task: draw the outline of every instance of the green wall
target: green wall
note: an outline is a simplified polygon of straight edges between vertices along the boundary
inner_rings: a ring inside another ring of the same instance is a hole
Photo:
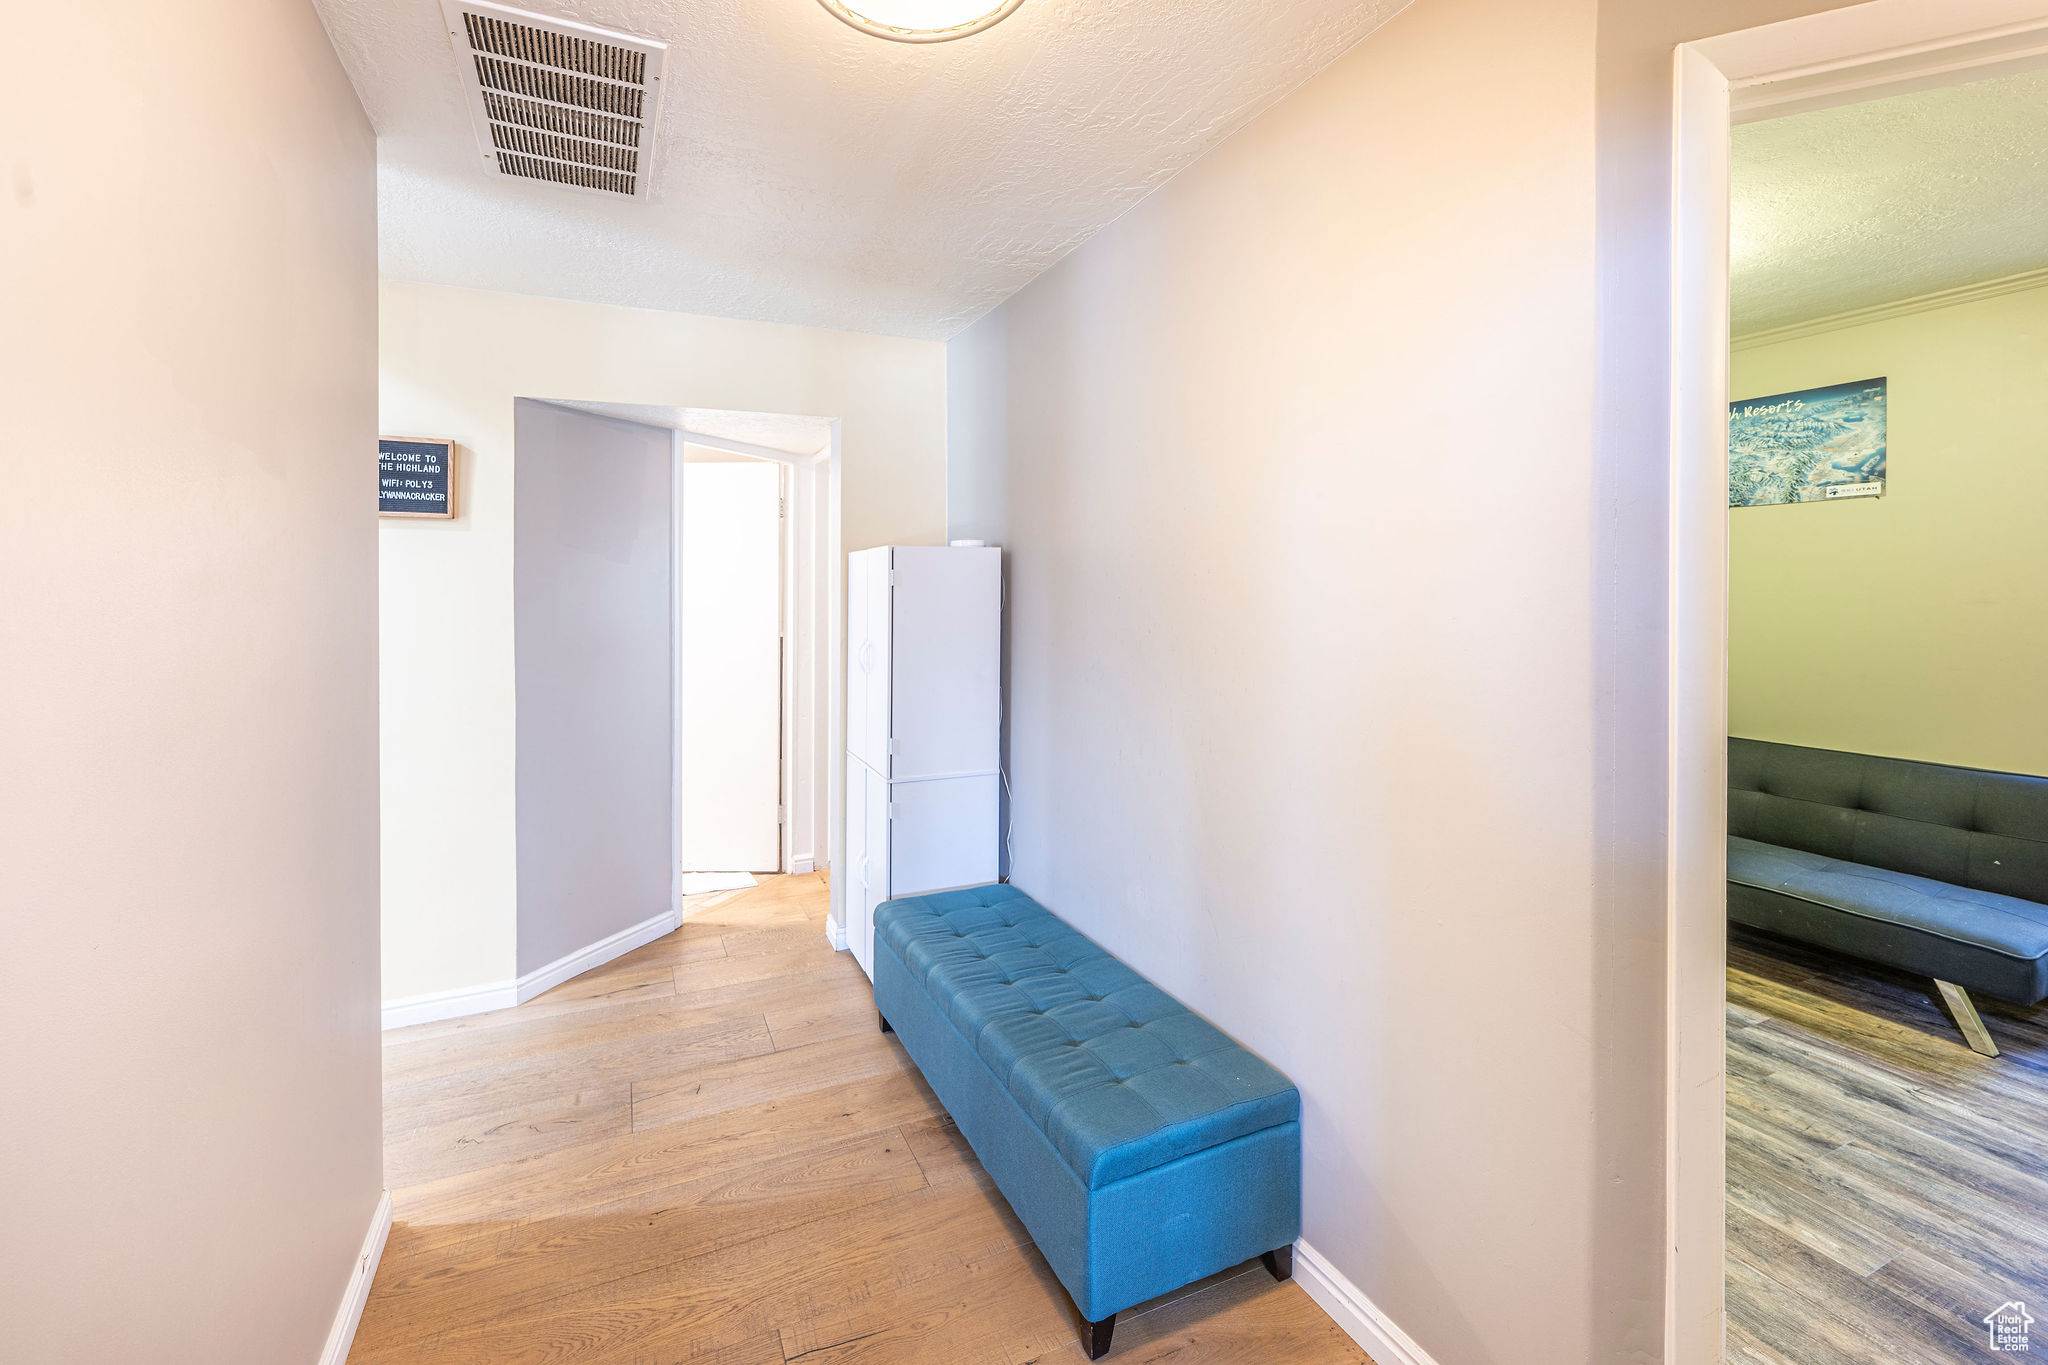
[[[1731,510],[1731,733],[1745,737],[2048,775],[2048,289],[2037,288],[1745,349],[1733,355],[1733,396],[1738,400],[1880,375],[1889,376],[1889,483],[1884,498]]]

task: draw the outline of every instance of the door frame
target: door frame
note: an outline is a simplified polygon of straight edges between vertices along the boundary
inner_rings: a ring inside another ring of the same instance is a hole
[[[802,874],[825,868],[843,842],[836,797],[842,777],[835,755],[843,702],[839,658],[843,627],[840,600],[840,436],[838,419],[831,419],[828,445],[812,454],[797,454],[680,428],[671,428],[672,496],[672,669],[681,677],[680,580],[684,450],[689,444],[782,465],[786,506],[783,522],[782,611],[785,646],[781,671],[781,782],[784,816],[780,836],[781,872]],[[671,736],[675,819],[681,815],[680,710]],[[681,912],[680,882],[672,866],[672,900]],[[673,704],[680,708],[680,687],[671,688]]]
[[[1876,0],[1867,3],[1679,45],[1674,62],[1671,296],[1669,600],[1670,658],[1667,771],[1666,1268],[1665,1354],[1666,1365],[1720,1365],[1724,1341],[1726,827],[1729,307],[1730,134],[1733,124],[2000,74],[2048,63],[2048,0]]]

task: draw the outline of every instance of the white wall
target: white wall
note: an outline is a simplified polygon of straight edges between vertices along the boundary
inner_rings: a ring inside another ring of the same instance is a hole
[[[1305,1095],[1306,1239],[1445,1365],[1508,1361],[1584,1365],[1655,1313],[1593,1303],[1603,1112],[1591,884],[1604,851],[1595,828],[1593,665],[1593,11],[1578,0],[1418,4],[952,344],[952,530],[1000,539],[1010,553],[1009,758],[1018,883],[1290,1074]]]
[[[515,397],[660,404],[840,418],[844,549],[887,543],[939,543],[945,531],[945,352],[942,344],[390,282],[382,286],[381,420],[388,435],[433,434],[462,444],[462,516],[451,522],[385,521],[381,531],[385,841],[385,1000],[504,984],[516,976],[512,546],[512,408]]]
[[[0,1001],[0,1359],[39,1365],[273,1365],[317,1360],[380,1196],[377,921],[374,151],[372,133],[310,7],[249,0],[85,0],[9,9],[7,78],[0,82],[0,443],[8,493],[0,502],[0,911],[11,971]]]
[[[532,401],[516,404],[517,478],[514,581],[517,712],[517,874],[516,967],[524,977],[672,909],[672,668],[671,535],[673,444],[669,431]]]

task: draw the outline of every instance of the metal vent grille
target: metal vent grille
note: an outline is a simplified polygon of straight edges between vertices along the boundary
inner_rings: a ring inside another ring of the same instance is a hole
[[[631,175],[637,172],[637,153],[632,149],[556,136],[552,134],[494,124],[491,129],[495,149],[504,153],[519,153],[561,161],[607,168]]]
[[[591,167],[573,165],[541,158],[501,152],[497,159],[504,173],[575,187],[595,189],[624,194],[634,194],[634,176]]]
[[[487,89],[519,95],[577,109],[600,111],[638,121],[641,115],[644,92],[641,88],[619,85],[498,59],[479,56],[476,60],[479,83]]]
[[[511,98],[493,91],[483,91],[482,99],[489,123],[521,126],[624,146],[638,147],[643,124],[635,120],[610,117],[529,100]]]
[[[474,50],[560,70],[572,71],[637,86],[645,84],[645,53],[614,45],[550,31],[473,12],[463,15],[466,32]]]
[[[644,196],[644,172],[660,90],[665,44],[476,0],[441,0],[462,70],[487,167],[493,173],[615,195]]]

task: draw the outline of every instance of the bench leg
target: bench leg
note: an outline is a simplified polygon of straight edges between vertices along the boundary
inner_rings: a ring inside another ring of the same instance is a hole
[[[1935,983],[1941,998],[1969,1046],[1975,1051],[1987,1057],[1995,1057],[2000,1055],[1979,1013],[1964,988],[1949,982],[1936,979]]]
[[[893,1027],[885,1017],[878,1013],[878,1017],[880,1024],[880,1032],[886,1035],[894,1032]]]
[[[1294,1247],[1290,1245],[1263,1253],[1261,1259],[1265,1267],[1276,1281],[1287,1281],[1292,1277]]]
[[[1110,1349],[1115,1319],[1113,1314],[1106,1319],[1096,1322],[1081,1320],[1079,1333],[1081,1346],[1091,1361],[1101,1359]]]

